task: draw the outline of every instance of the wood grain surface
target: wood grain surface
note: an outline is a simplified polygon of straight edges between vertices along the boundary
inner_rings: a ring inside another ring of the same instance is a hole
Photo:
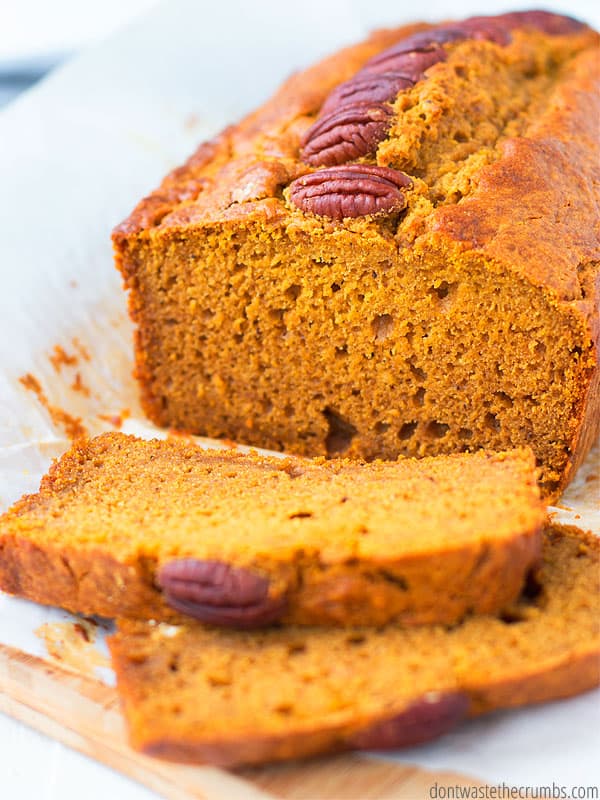
[[[168,800],[249,800],[270,799],[285,800],[428,800],[430,788],[434,782],[475,787],[483,784],[452,773],[432,773],[412,765],[400,764],[352,754],[261,768],[228,771],[206,766],[185,766],[147,757],[129,748],[116,690],[86,675],[0,644],[0,711],[140,782]]]

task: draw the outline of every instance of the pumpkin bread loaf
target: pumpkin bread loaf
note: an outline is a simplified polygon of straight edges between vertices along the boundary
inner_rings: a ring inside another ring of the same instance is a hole
[[[202,146],[114,231],[114,245],[136,327],[137,372],[145,411],[156,424],[301,454],[393,459],[479,449],[531,445],[541,468],[541,486],[548,497],[557,496],[581,461],[598,427],[598,263],[599,109],[597,33],[577,21],[545,12],[522,12],[433,26],[423,25],[382,32],[291,78],[264,107]]]
[[[300,757],[339,749],[380,749],[415,744],[447,731],[463,716],[566,697],[589,689],[600,682],[600,644],[599,539],[576,530],[556,528],[547,530],[539,584],[531,584],[519,602],[502,618],[475,616],[452,628],[436,626],[339,629],[293,627],[252,633],[221,631],[193,622],[181,627],[158,623],[122,621],[110,645],[132,746],[149,754],[182,761],[198,761],[229,765]]]
[[[284,459],[224,451],[208,451],[182,439],[145,441],[116,432],[78,443],[54,465],[42,481],[39,493],[21,499],[0,521],[0,588],[14,594],[82,613],[173,620],[178,612],[221,625],[256,627],[280,620],[302,624],[381,624],[393,619],[406,624],[437,622],[452,624],[471,613],[496,613],[516,599],[530,570],[538,563],[545,515],[535,478],[534,458],[530,451],[466,454],[429,459],[363,464],[357,461]]]

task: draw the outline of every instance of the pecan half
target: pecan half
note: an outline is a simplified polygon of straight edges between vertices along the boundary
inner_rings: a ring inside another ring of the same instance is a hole
[[[438,27],[416,33],[403,39],[370,59],[365,66],[376,66],[391,57],[413,52],[426,52],[441,49],[442,45],[462,40],[467,36],[458,24],[450,26]]]
[[[442,26],[414,34],[380,53],[368,61],[363,70],[379,71],[382,67],[392,69],[397,60],[401,56],[410,54],[415,55],[428,53],[437,55],[437,60],[431,55],[432,64],[445,59],[447,54],[442,45],[455,43],[467,39],[486,39],[502,45],[508,44],[511,38],[507,25],[502,21],[502,17],[481,17],[470,18],[447,26]]]
[[[408,78],[395,72],[388,72],[369,74],[360,72],[353,78],[341,84],[332,91],[321,108],[320,117],[344,105],[358,103],[385,102],[393,99],[402,90],[412,87],[414,82]]]
[[[290,184],[290,201],[301,210],[339,220],[348,217],[357,217],[374,214],[392,213],[404,209],[406,205],[406,199],[402,190],[412,186],[412,180],[403,173],[389,168],[362,164],[352,164],[342,167],[332,167],[316,171],[297,179]]]
[[[549,35],[566,35],[578,32],[586,28],[586,24],[572,17],[541,10],[531,10],[520,12],[509,12],[490,19],[496,20],[510,29],[531,27],[539,30]],[[484,20],[487,18],[483,17],[474,19]]]
[[[170,561],[159,570],[158,583],[163,590],[166,602],[173,609],[207,623],[245,629],[267,625],[280,619],[286,608],[286,597],[282,594],[275,596],[269,594],[269,579],[244,568],[238,567],[216,560],[200,560],[188,558]]]
[[[385,58],[373,64],[369,62],[363,69],[363,73],[394,72],[410,80],[414,83],[422,79],[426,71],[435,64],[446,60],[447,54],[443,48],[438,47],[430,50],[402,52],[390,52]]]
[[[438,737],[450,731],[466,716],[469,704],[468,695],[462,692],[449,692],[443,693],[431,692],[410,705],[401,713],[373,725],[353,735],[349,742],[354,749],[394,749],[416,745]]]
[[[321,117],[317,121],[306,133],[301,143],[303,161],[314,166],[331,166],[344,163],[366,155],[375,150],[377,146],[385,137],[391,121],[392,111],[391,107],[383,103],[369,102],[344,105]]]
[[[459,24],[461,30],[463,30],[468,38],[478,40],[484,40],[493,42],[499,45],[504,46],[510,43],[512,38],[508,27],[504,25],[495,17],[474,17],[465,20]]]
[[[521,27],[532,27],[549,34],[567,34],[583,29],[585,25],[572,18],[544,11],[525,11],[486,17],[471,17],[461,22],[440,26],[416,33],[404,39],[370,59],[354,77],[335,88],[323,104],[319,118],[303,137],[301,159],[313,166],[333,166],[349,162],[372,153],[387,134],[392,110],[386,103],[392,101],[399,92],[410,87],[423,78],[427,70],[435,64],[447,60],[446,45],[469,39],[483,39],[503,46],[511,42],[511,30]]]

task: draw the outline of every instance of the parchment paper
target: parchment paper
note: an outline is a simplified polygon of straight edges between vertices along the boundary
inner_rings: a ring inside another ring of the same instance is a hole
[[[359,39],[374,24],[399,23],[413,13],[385,2],[372,9],[367,2],[239,3],[208,4],[179,0],[160,7],[143,21],[65,66],[0,115],[0,273],[0,510],[26,492],[36,490],[42,473],[69,445],[64,423],[56,424],[31,387],[36,381],[50,405],[81,421],[90,433],[113,429],[119,420],[124,431],[146,436],[165,435],[148,424],[140,412],[131,372],[131,331],[119,278],[112,265],[109,231],[165,173],[191,153],[196,144],[265,99],[285,75],[344,44]],[[398,755],[398,759],[511,784],[590,784],[598,782],[599,691],[578,698],[533,709],[497,714],[468,724],[437,743]],[[0,595],[0,641],[44,657],[46,648],[34,632],[42,623],[70,620],[70,614]],[[598,498],[599,452],[597,448],[556,511],[558,518],[600,533]],[[451,15],[461,16],[481,10],[476,2],[453,5]],[[434,3],[427,9],[432,18],[449,15],[443,4]],[[97,676],[111,683],[110,670],[100,668]],[[101,628],[97,646],[105,652]],[[30,374],[30,389],[20,380]]]

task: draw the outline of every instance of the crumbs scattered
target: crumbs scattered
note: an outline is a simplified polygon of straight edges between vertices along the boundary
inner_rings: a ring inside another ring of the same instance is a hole
[[[97,418],[103,421],[107,422],[114,427],[118,429],[122,428],[123,420],[120,415],[98,414]]]
[[[46,623],[35,629],[35,634],[44,642],[50,657],[58,661],[63,665],[81,673],[94,676],[96,668],[103,668],[110,667],[109,659],[97,650],[95,645],[97,633],[96,626],[88,620],[81,618],[78,622]]]
[[[54,345],[52,354],[48,357],[56,373],[60,373],[63,367],[73,367],[79,364],[80,357],[89,360],[89,355],[78,340],[74,339],[73,342],[80,352],[80,356],[67,353],[65,349],[60,345]],[[77,371],[70,387],[73,391],[78,392],[87,397],[91,394],[90,390],[85,384],[79,371]]]
[[[122,427],[124,421],[132,415],[129,409],[126,408],[121,410],[120,414],[98,414],[97,417],[102,420],[109,423],[114,427],[118,429]]]
[[[64,366],[73,366],[78,364],[78,357],[75,355],[71,355],[66,352],[63,347],[58,344],[54,346],[52,354],[48,357],[55,371],[59,373]]]
[[[90,397],[90,389],[86,386],[81,377],[81,373],[77,372],[73,381],[71,385],[71,389],[82,394],[86,397]]]
[[[34,392],[39,402],[47,411],[54,425],[62,429],[67,437],[71,440],[77,439],[87,435],[88,431],[82,423],[81,418],[73,416],[64,410],[50,403],[39,381],[32,374],[28,373],[18,379],[19,381],[26,390]]]
[[[91,640],[89,631],[83,624],[79,623],[74,623],[73,628],[74,632],[81,636],[82,639],[86,642],[90,642]]]
[[[91,360],[91,357],[88,350],[86,348],[76,336],[72,340],[73,345],[83,359],[88,362]]]
[[[195,440],[194,434],[188,431],[182,429],[168,428],[167,438],[183,439],[193,441]]]

